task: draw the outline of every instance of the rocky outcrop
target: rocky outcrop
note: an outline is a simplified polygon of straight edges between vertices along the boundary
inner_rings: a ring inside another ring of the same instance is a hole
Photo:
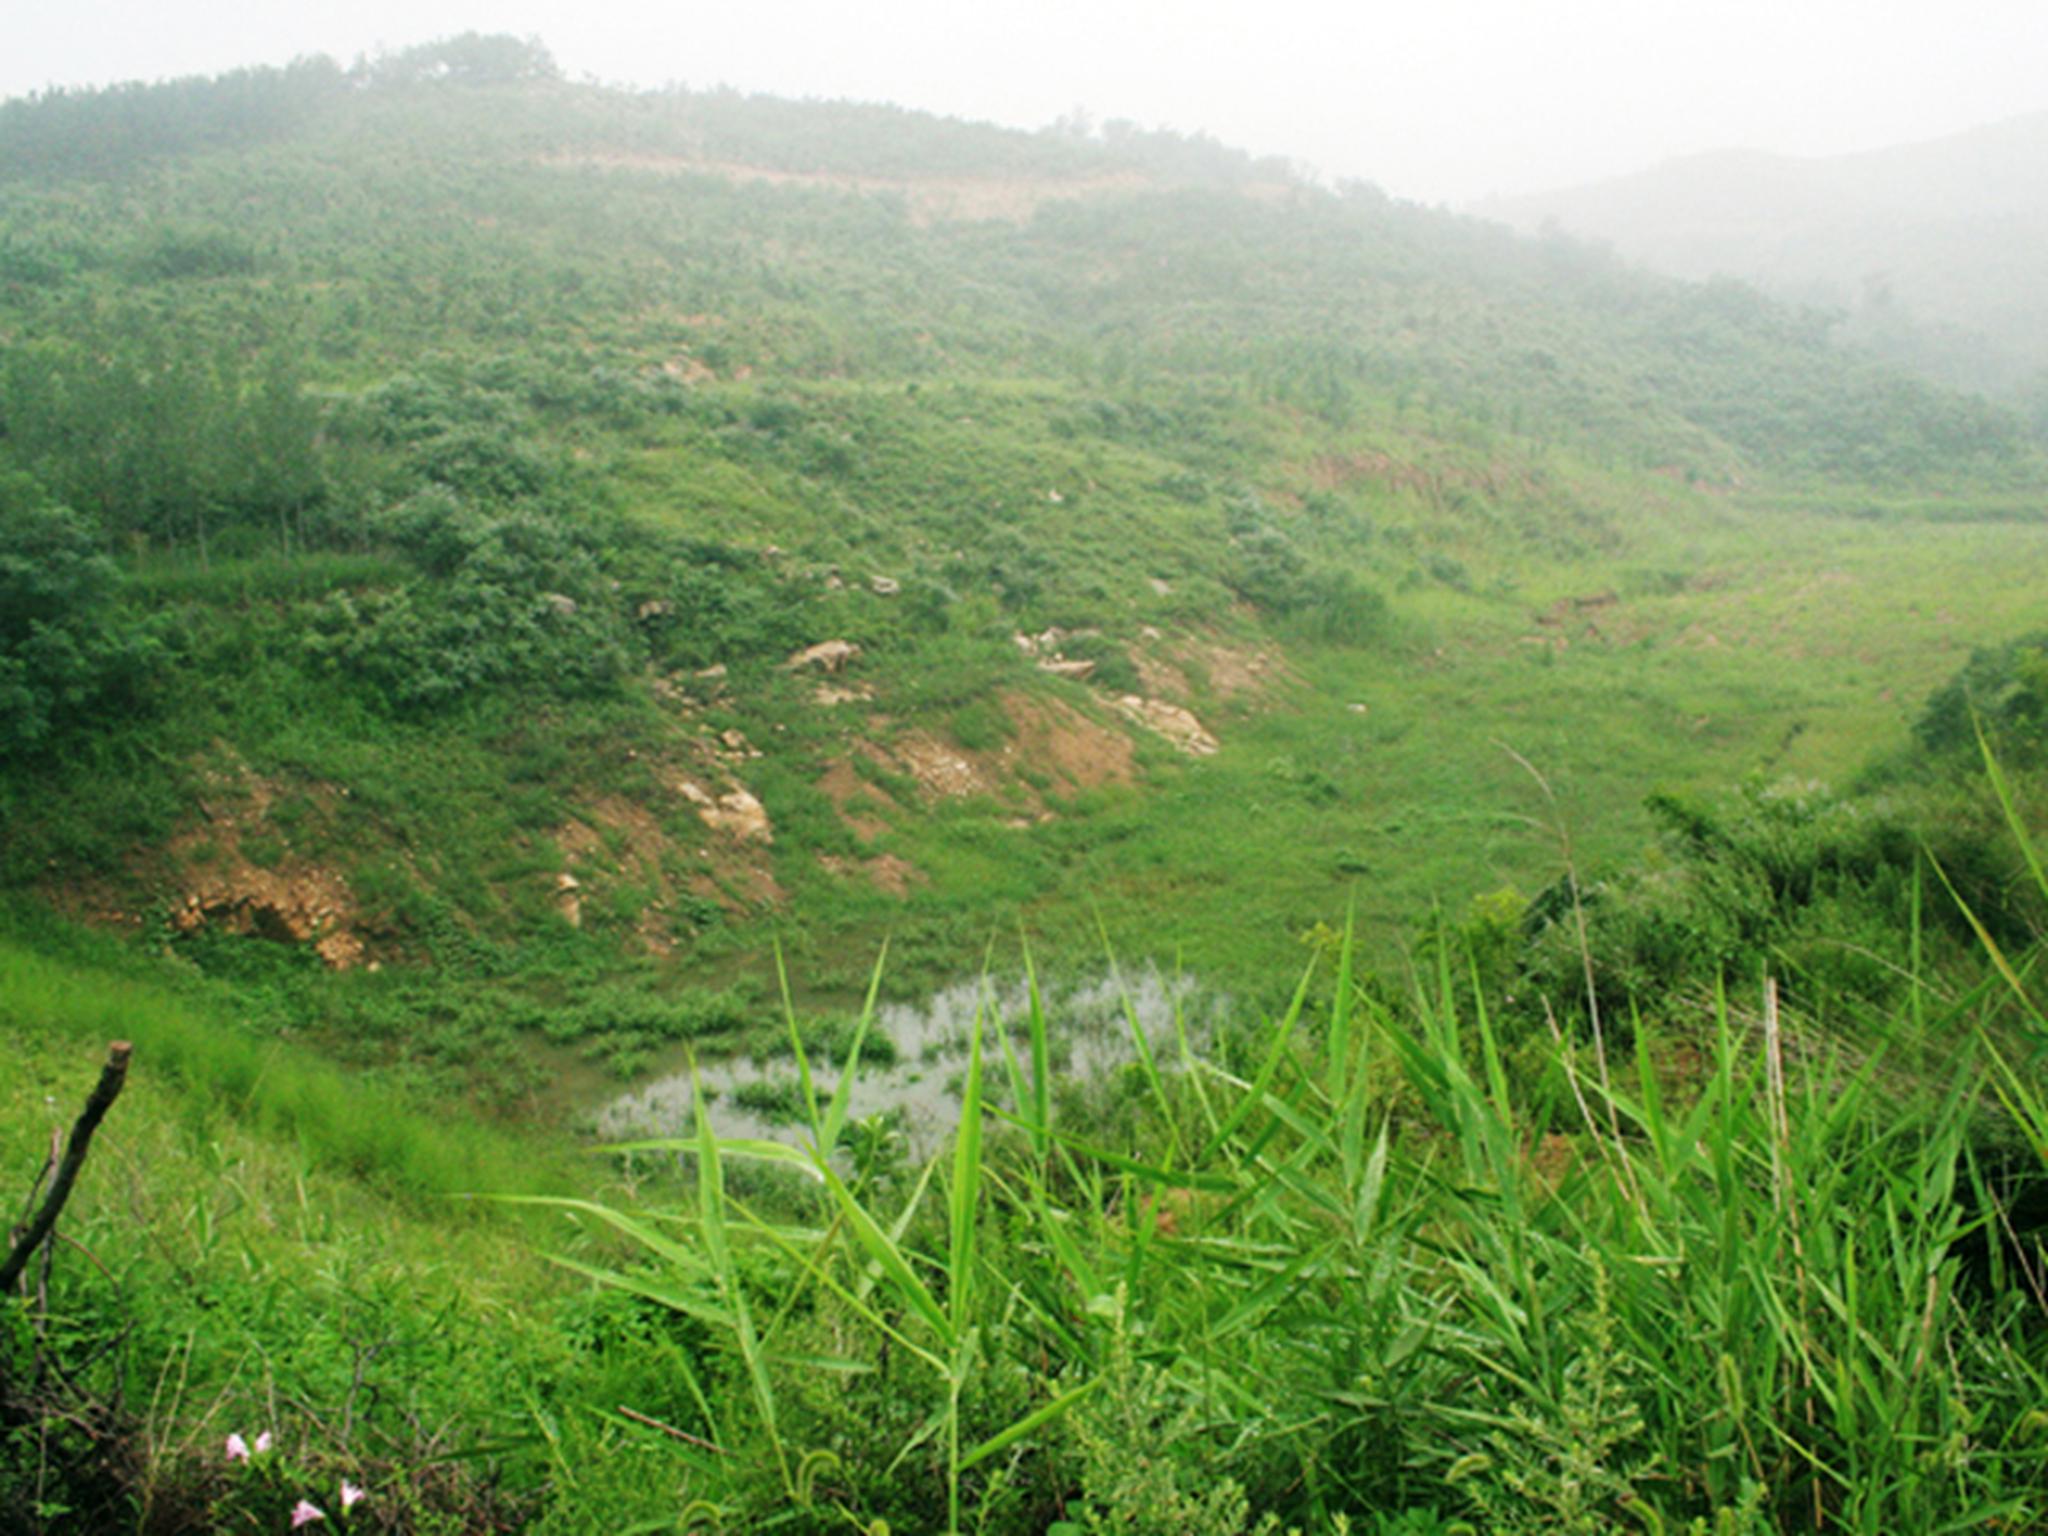
[[[348,969],[363,960],[364,946],[351,928],[356,909],[353,897],[341,876],[325,869],[267,870],[239,860],[230,867],[205,874],[190,887],[172,911],[173,927],[188,934],[209,925],[278,942],[311,945],[323,962],[333,969]]]
[[[716,796],[691,779],[678,781],[677,790],[693,805],[700,820],[712,830],[724,833],[738,841],[768,845],[773,843],[772,823],[762,803],[746,788],[738,785]]]
[[[1192,756],[1213,756],[1219,749],[1220,743],[1189,710],[1162,700],[1144,698],[1137,695],[1124,695],[1116,700],[1118,709],[1134,721],[1164,738],[1178,750]]]
[[[829,674],[838,674],[861,656],[861,647],[843,639],[834,639],[820,643],[794,653],[784,664],[789,671],[814,670]]]
[[[1057,657],[1042,659],[1037,663],[1038,669],[1049,674],[1077,681],[1086,681],[1092,678],[1097,670],[1097,662],[1091,659],[1071,659]]]

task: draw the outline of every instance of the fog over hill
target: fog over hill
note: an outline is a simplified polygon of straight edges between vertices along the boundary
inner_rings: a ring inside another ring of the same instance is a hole
[[[1548,226],[1611,243],[1620,253],[1661,271],[1695,279],[1723,275],[1752,281],[1776,296],[1843,312],[1845,335],[1925,374],[1966,387],[2029,397],[2039,418],[2048,359],[2048,272],[2039,255],[2048,243],[2048,111],[1925,142],[1840,157],[1803,159],[1746,150],[1721,151],[1669,161],[1636,174],[1545,194],[1492,201],[1475,210],[1529,232]]]
[[[2048,1228],[2048,876],[2048,451],[2013,411],[1841,345],[1834,320],[1734,281],[1687,281],[1192,134],[1076,114],[1042,130],[848,99],[594,84],[533,38],[467,32],[403,50],[0,99],[0,1172],[24,1225],[0,1237],[0,1534],[844,1532],[998,1536],[1450,1536],[1568,1531],[2048,1533],[2048,1295],[2031,1260]],[[1786,161],[1725,194],[1763,232],[1818,209],[1945,230],[2025,205],[2020,147],[1972,172],[1859,161],[1824,198]],[[1843,127],[1826,88],[1878,89],[1845,52],[1800,104]]]

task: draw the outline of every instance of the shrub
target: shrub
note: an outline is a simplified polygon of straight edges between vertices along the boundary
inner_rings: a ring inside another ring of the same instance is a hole
[[[1930,696],[1914,726],[1915,740],[1935,757],[1976,756],[1976,724],[1979,720],[1996,738],[2002,754],[2017,762],[2038,761],[2048,740],[2048,632],[2038,632],[1998,647],[1977,649],[1956,676]]]
[[[315,614],[306,647],[317,661],[363,680],[389,705],[402,710],[438,705],[486,687],[516,684],[570,697],[612,691],[631,668],[637,649],[587,539],[539,513],[480,516],[450,495],[427,495],[406,504],[386,523],[395,541],[421,560],[430,578],[385,591],[334,594]]]
[[[118,696],[132,703],[140,695],[139,683],[161,648],[155,628],[130,619],[114,604],[120,578],[111,561],[100,552],[89,520],[50,501],[28,477],[0,471],[0,758],[37,751],[56,732]]]

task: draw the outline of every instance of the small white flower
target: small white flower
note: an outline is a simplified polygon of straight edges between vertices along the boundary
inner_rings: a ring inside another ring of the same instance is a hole
[[[326,1518],[325,1513],[309,1501],[302,1498],[293,1509],[291,1515],[291,1528],[296,1529],[311,1523],[324,1522]]]
[[[365,1497],[366,1490],[347,1481],[343,1480],[340,1486],[340,1500],[344,1513],[351,1509],[354,1505]]]

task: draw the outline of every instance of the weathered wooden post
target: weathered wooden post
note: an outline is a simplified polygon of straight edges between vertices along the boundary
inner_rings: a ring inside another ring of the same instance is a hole
[[[12,1294],[34,1253],[47,1241],[70,1195],[96,1129],[124,1085],[133,1046],[127,1041],[112,1042],[100,1078],[73,1126],[48,1194],[0,1265],[0,1296]]]

